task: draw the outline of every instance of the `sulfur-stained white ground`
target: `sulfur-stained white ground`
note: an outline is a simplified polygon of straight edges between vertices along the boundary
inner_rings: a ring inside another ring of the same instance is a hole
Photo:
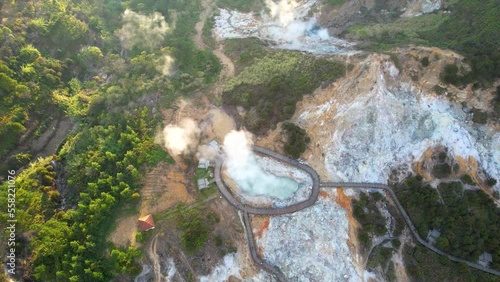
[[[271,1],[266,1],[270,14],[263,10],[258,17],[253,13],[244,13],[223,9],[219,9],[219,15],[215,17],[214,31],[219,39],[232,38],[244,38],[255,37],[271,43],[274,48],[283,49],[305,51],[313,53],[354,53],[353,44],[344,40],[330,36],[325,28],[320,27],[316,22],[315,16],[310,14],[311,8],[319,4],[317,0],[304,0],[300,1],[282,1],[278,4]]]
[[[360,281],[362,276],[356,267],[353,256],[349,249],[347,242],[349,235],[347,212],[330,198],[324,198],[320,197],[315,205],[301,211],[287,215],[271,217],[269,227],[257,241],[258,246],[262,247],[264,259],[280,267],[290,281]]]

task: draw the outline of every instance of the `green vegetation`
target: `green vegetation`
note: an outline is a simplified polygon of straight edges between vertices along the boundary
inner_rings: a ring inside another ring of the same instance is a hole
[[[209,48],[214,49],[216,48],[217,43],[215,38],[212,33],[215,23],[215,17],[217,13],[218,15],[218,11],[208,17],[203,27],[202,32],[202,37],[203,41]]]
[[[371,236],[375,235],[379,236],[384,235],[387,231],[385,219],[376,205],[378,201],[386,201],[380,195],[379,193],[369,193],[369,194],[362,192],[359,200],[352,199],[353,214],[356,220],[360,223],[361,227],[357,231],[358,235],[358,239],[363,249],[369,249],[371,245]]]
[[[142,253],[134,248],[120,249],[105,240],[112,230],[116,215],[125,211],[135,212],[143,175],[148,168],[160,162],[173,162],[172,158],[154,143],[153,137],[160,117],[148,104],[154,100],[154,106],[169,105],[181,95],[187,95],[198,90],[217,79],[221,66],[216,57],[208,50],[198,50],[191,39],[201,10],[200,1],[162,1],[146,0],[96,1],[42,0],[38,1],[1,1],[0,53],[0,157],[16,167],[28,164],[34,152],[25,151],[12,154],[12,149],[21,145],[29,145],[33,138],[42,135],[52,121],[69,115],[78,125],[54,157],[38,159],[17,175],[16,230],[18,236],[17,259],[27,262],[14,278],[35,281],[113,281],[118,275],[126,280],[140,271],[138,260]],[[122,27],[122,15],[127,8],[145,19],[155,14],[159,22],[163,16],[172,29],[161,38],[158,46],[135,46],[123,49],[117,34]],[[195,246],[201,242],[195,234],[199,229],[195,223],[184,226],[186,243],[193,237]],[[0,192],[0,201],[7,203],[7,189],[4,183]],[[4,212],[1,216],[4,227],[7,218]],[[5,240],[6,233],[1,232],[0,239]]]
[[[385,265],[389,264],[388,263],[392,264],[392,261],[390,260],[392,256],[393,249],[392,248],[382,247],[376,247],[372,252],[368,260],[367,265],[368,269],[373,269],[379,266],[380,264],[385,270]]]
[[[435,85],[434,88],[433,88],[435,92],[439,95],[441,95],[447,92],[449,90],[446,88],[444,88],[438,85]]]
[[[390,23],[378,24],[367,26],[355,26],[349,32],[359,38],[371,41],[368,48],[379,50],[386,50],[396,46],[406,45],[410,43],[452,49],[466,56],[472,68],[470,72],[464,73],[459,77],[448,77],[450,83],[457,85],[478,81],[484,85],[488,85],[496,78],[500,77],[500,23],[497,19],[500,12],[500,7],[496,0],[477,1],[471,0],[458,0],[446,7],[451,11],[450,16],[441,12],[410,18],[402,18]]]
[[[497,237],[500,230],[500,210],[483,190],[464,190],[461,181],[442,183],[438,186],[438,191],[422,182],[421,178],[409,177],[397,191],[397,196],[414,223],[421,237],[425,238],[430,229],[440,229],[442,239],[437,242],[442,250],[455,256],[471,261],[477,261],[480,254],[486,251],[493,255],[492,267],[500,270],[500,242]]]
[[[401,62],[400,64],[399,57],[396,55],[398,54],[390,53],[389,54],[390,58],[394,64],[395,67],[400,70],[402,69]]]
[[[1,13],[3,24],[0,29],[0,133],[3,137],[0,143],[0,156],[4,159],[19,143],[22,135],[25,144],[41,133],[50,120],[59,119],[64,115],[75,117],[77,121],[86,119],[88,114],[95,116],[96,111],[126,105],[130,102],[153,93],[161,93],[160,101],[168,105],[179,95],[190,93],[214,81],[221,69],[220,61],[208,50],[198,50],[191,39],[201,8],[200,1],[170,1],[132,0],[119,2],[91,0],[77,3],[67,0],[51,1],[8,1],[3,3]],[[145,48],[137,46],[128,52],[123,52],[116,31],[121,28],[122,14],[127,8],[145,17],[154,12],[159,12],[171,26],[176,26],[165,37],[159,48]],[[171,75],[166,75],[164,70],[167,66],[166,55],[174,58]]]
[[[287,137],[287,142],[284,146],[284,152],[294,158],[299,158],[302,153],[306,150],[306,144],[310,143],[310,138],[307,134],[305,130],[298,126],[292,123],[286,122],[282,124],[282,127],[286,133]]]
[[[17,195],[18,199],[16,219],[19,223],[19,234],[28,231],[34,231],[29,244],[22,246],[24,252],[29,254],[33,278],[40,281],[73,280],[77,278],[102,281],[108,281],[117,274],[135,274],[141,269],[134,262],[140,254],[134,249],[121,250],[108,246],[104,239],[113,221],[111,215],[116,214],[120,206],[135,203],[141,175],[140,169],[152,159],[149,154],[156,152],[149,124],[154,124],[148,110],[144,108],[125,113],[102,113],[99,119],[102,123],[87,127],[73,137],[64,145],[58,157],[60,165],[64,165],[64,174],[68,176],[67,181],[72,190],[65,191],[68,195],[66,204],[75,207],[67,210],[59,210],[61,197],[55,186],[56,173],[51,163],[51,158],[43,159],[33,164],[19,175]],[[6,189],[2,189],[1,201],[6,201]],[[97,255],[103,254],[106,250],[110,252],[111,256]]]
[[[198,168],[195,171],[195,178],[196,180],[204,178],[210,178],[210,173],[212,172],[208,169]]]
[[[223,100],[225,104],[233,106],[242,105],[248,112],[243,122],[248,129],[257,134],[262,134],[280,122],[292,117],[295,111],[296,103],[306,94],[310,93],[326,81],[332,81],[345,74],[345,68],[343,64],[337,62],[295,52],[283,51],[277,51],[255,60],[252,65],[248,66],[238,75],[230,80],[223,94]]]
[[[212,226],[220,220],[214,213],[207,213],[199,209],[182,205],[178,205],[176,208],[176,222],[177,228],[181,230],[181,243],[188,253],[194,253],[202,247],[209,238]]]
[[[473,116],[472,121],[478,124],[486,124],[487,122],[488,115],[487,113],[475,108],[473,109],[472,110]]]
[[[421,64],[423,67],[427,67],[430,63],[429,59],[426,55],[426,57],[424,57],[420,60]]]
[[[432,175],[436,177],[441,179],[446,178],[451,174],[451,166],[447,163],[439,163],[435,165],[434,166],[432,170]]]
[[[346,1],[347,0],[321,0],[321,2],[327,5],[332,7],[339,6],[343,5]]]
[[[264,2],[263,0],[217,0],[218,6],[233,10],[238,10],[244,12],[257,11],[265,7]]]
[[[245,38],[243,39],[226,39],[224,42],[224,49],[226,54],[232,59],[236,66],[236,73],[241,72],[244,68],[253,64],[257,59],[262,58],[272,52],[267,48],[264,42],[256,38]]]
[[[438,255],[426,248],[418,244],[415,247],[405,246],[403,250],[403,258],[407,273],[415,281],[447,281],[468,282],[472,281],[479,282],[487,282],[500,281],[499,277],[479,271],[462,264],[451,261],[446,257]]]
[[[500,121],[500,84],[499,87],[498,85],[494,94],[495,95],[493,99],[491,101],[491,105],[493,109],[493,111],[492,118],[496,121]]]
[[[461,180],[463,184],[474,185],[476,185],[475,181],[472,178],[469,174],[465,174],[459,179]]]

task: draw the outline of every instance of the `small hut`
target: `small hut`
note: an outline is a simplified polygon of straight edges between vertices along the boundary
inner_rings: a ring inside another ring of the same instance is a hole
[[[492,254],[485,252],[481,254],[478,261],[479,264],[485,267],[489,267],[487,266],[493,261],[492,258]]]
[[[155,228],[155,224],[153,218],[151,214],[149,214],[138,219],[138,223],[140,231],[147,231]]]
[[[207,188],[210,184],[210,182],[205,178],[201,179],[200,178],[197,182],[199,190],[201,190]]]
[[[203,169],[207,169],[210,165],[210,161],[206,159],[202,158],[200,158],[199,161],[198,168]]]

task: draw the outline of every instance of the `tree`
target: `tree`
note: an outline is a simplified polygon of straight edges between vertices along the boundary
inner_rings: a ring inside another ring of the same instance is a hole
[[[449,245],[449,243],[447,239],[442,236],[436,239],[436,245],[439,249],[444,250],[446,250]]]
[[[285,131],[287,135],[287,142],[284,146],[285,153],[289,155],[294,158],[299,158],[302,153],[306,150],[306,144],[310,142],[310,138],[307,135],[306,131],[298,126],[292,123],[287,122],[283,123],[282,127]]]

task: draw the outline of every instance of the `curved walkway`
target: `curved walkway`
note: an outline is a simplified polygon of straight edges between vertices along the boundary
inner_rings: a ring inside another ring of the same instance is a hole
[[[286,207],[268,208],[260,208],[249,206],[238,201],[227,188],[224,184],[221,175],[223,160],[217,160],[215,168],[215,181],[221,193],[229,203],[239,210],[243,211],[243,221],[250,251],[252,258],[257,265],[276,276],[279,281],[287,281],[284,275],[278,267],[270,264],[263,260],[259,257],[256,248],[250,221],[249,214],[268,215],[281,215],[296,212],[313,205],[317,200],[320,188],[346,188],[359,190],[372,189],[384,190],[389,194],[410,230],[419,243],[437,254],[442,255],[455,262],[464,263],[473,268],[495,275],[500,276],[500,271],[499,271],[449,255],[438,249],[421,238],[411,220],[397,198],[396,194],[388,185],[379,183],[338,182],[320,182],[320,178],[316,171],[311,167],[265,148],[257,146],[253,146],[253,151],[257,153],[265,155],[303,170],[309,174],[313,182],[311,196],[306,200]]]
[[[284,207],[274,207],[262,208],[250,206],[239,202],[227,188],[222,179],[221,173],[223,162],[222,160],[217,160],[215,168],[215,180],[218,187],[223,196],[227,199],[227,201],[238,209],[252,214],[265,215],[280,215],[292,213],[306,208],[314,204],[318,198],[320,187],[320,180],[319,176],[314,169],[307,165],[281,155],[262,147],[257,146],[253,146],[254,152],[266,155],[280,161],[296,167],[306,172],[311,176],[312,182],[312,191],[310,196],[307,200]]]

